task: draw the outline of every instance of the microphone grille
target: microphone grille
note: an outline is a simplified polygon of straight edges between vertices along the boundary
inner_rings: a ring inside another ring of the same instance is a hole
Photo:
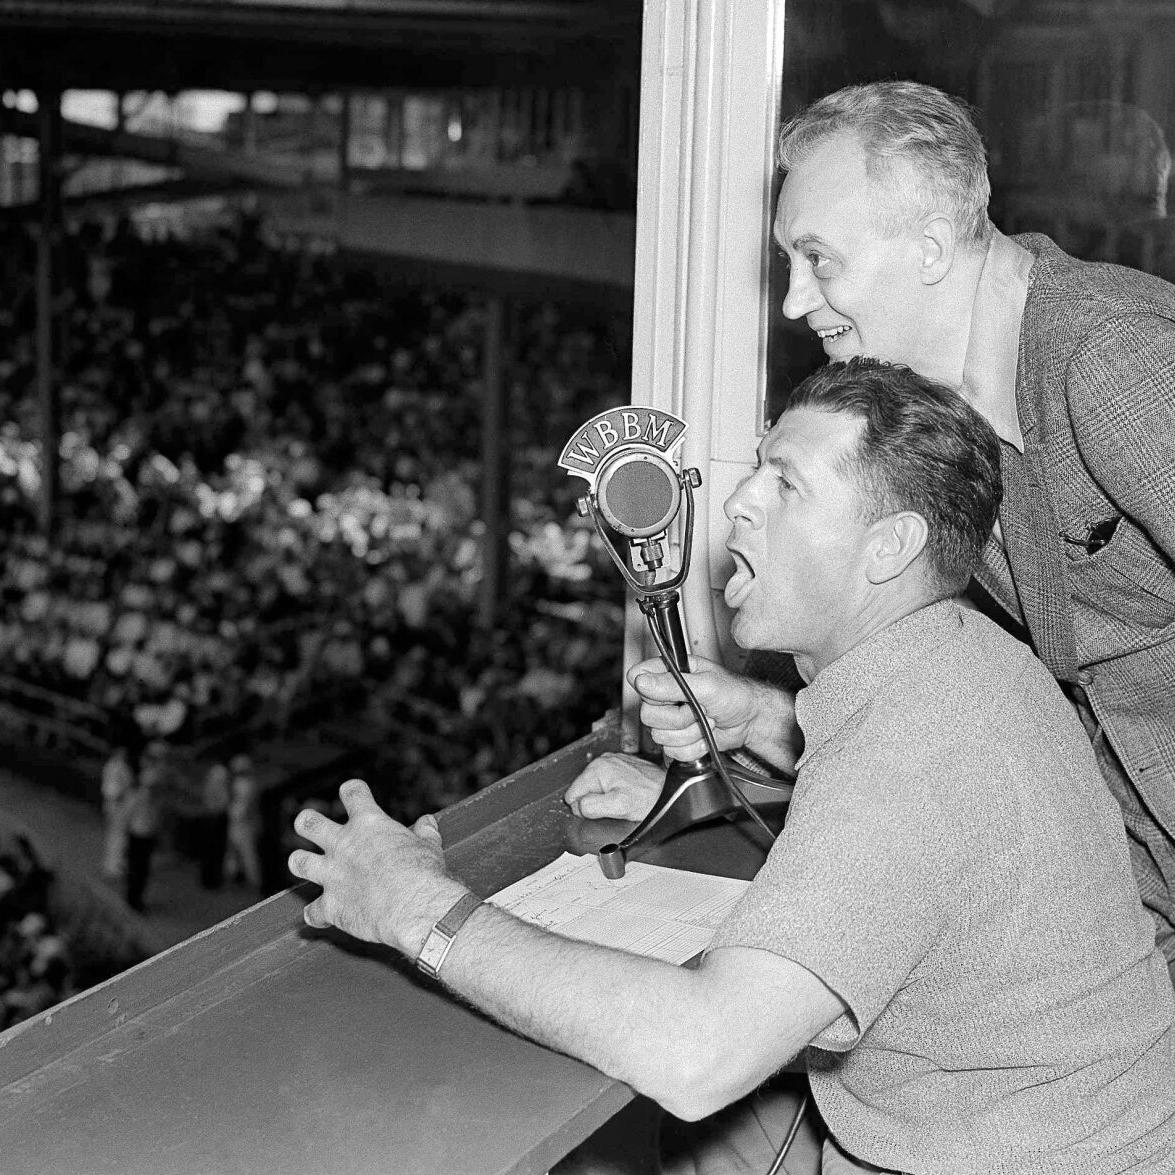
[[[623,533],[631,537],[643,537],[665,530],[677,514],[680,503],[680,489],[674,469],[660,460],[632,456],[627,460],[618,462],[603,473],[596,491],[600,507],[606,518]]]

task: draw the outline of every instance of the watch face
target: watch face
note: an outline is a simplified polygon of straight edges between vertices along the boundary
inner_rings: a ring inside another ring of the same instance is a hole
[[[465,894],[432,928],[416,960],[416,966],[426,974],[435,978],[458,931],[473,911],[483,903],[474,894]]]
[[[434,925],[416,961],[416,966],[430,976],[435,977],[452,941],[451,937]]]

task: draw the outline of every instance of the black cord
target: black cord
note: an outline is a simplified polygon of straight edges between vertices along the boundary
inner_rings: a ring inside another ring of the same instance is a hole
[[[766,1175],[779,1175],[784,1161],[796,1137],[809,1101],[809,1094],[805,1093],[800,1102],[786,1137],[780,1147],[773,1162]]]
[[[776,835],[752,806],[727,772],[721,753],[717,746],[708,717],[694,695],[658,627],[652,614],[645,612],[646,620],[661,657],[682,693],[701,729],[716,771],[730,794],[772,841],[776,840]]]

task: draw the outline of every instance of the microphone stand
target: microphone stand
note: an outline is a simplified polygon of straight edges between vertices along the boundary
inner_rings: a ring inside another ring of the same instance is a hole
[[[654,582],[665,557],[659,535],[630,543],[630,547],[639,549],[644,571],[630,571],[606,535],[592,494],[578,499],[579,513],[589,515],[611,558],[634,593],[663,661],[682,691],[703,732],[710,753],[693,761],[671,761],[658,799],[643,820],[619,842],[604,845],[596,852],[603,872],[610,880],[623,877],[628,856],[641,843],[656,844],[691,825],[744,810],[772,840],[775,835],[752,806],[752,799],[762,803],[782,803],[791,798],[794,776],[777,780],[745,767],[718,749],[708,719],[683,676],[689,672],[689,651],[681,620],[679,588],[689,571],[693,529],[693,488],[701,484],[697,469],[688,469],[678,476],[685,495],[686,517],[681,570],[659,586]]]

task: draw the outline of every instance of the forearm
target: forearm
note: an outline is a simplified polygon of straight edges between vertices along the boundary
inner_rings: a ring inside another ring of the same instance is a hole
[[[758,1085],[787,1057],[753,1063],[754,1047],[732,1035],[730,1020],[749,1020],[741,1009],[726,1015],[728,1001],[742,998],[729,981],[716,983],[706,971],[680,968],[660,961],[566,939],[523,922],[488,904],[475,912],[458,934],[441,971],[441,979],[451,991],[504,1025],[548,1047],[577,1058],[626,1083],[683,1119],[695,1119],[714,1111]],[[799,1038],[775,1042],[791,1056],[807,1042]]]
[[[442,972],[442,980],[454,992],[505,1025],[542,1044],[579,1059],[624,1082],[674,1112],[688,1114],[690,1090],[696,1078],[696,1052],[682,1026],[690,1023],[691,973],[670,964],[561,938],[488,906],[476,912],[456,940]]]

